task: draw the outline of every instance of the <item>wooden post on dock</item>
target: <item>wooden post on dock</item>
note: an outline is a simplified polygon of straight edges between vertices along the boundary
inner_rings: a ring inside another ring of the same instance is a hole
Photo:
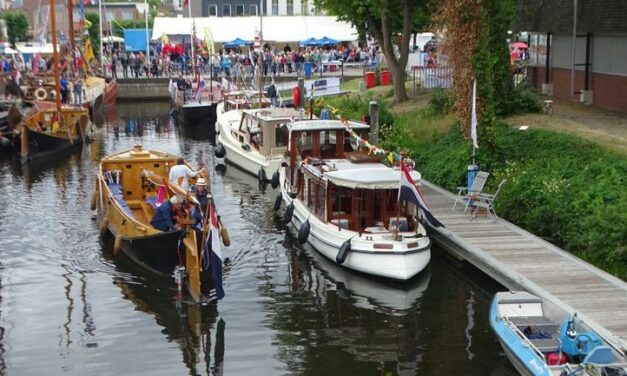
[[[299,77],[298,79],[299,99],[299,108],[304,108],[305,94],[304,79],[303,77]]]
[[[379,118],[378,105],[377,101],[370,101],[369,105],[370,129],[370,143],[376,145],[379,141]]]

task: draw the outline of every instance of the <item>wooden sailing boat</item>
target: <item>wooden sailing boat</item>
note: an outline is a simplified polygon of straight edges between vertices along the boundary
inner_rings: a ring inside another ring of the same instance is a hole
[[[166,181],[170,168],[176,165],[177,156],[157,151],[144,150],[139,144],[132,149],[116,153],[101,160],[96,189],[92,198],[92,209],[97,209],[101,234],[111,233],[115,236],[114,255],[122,252],[136,263],[154,274],[169,277],[175,274],[175,279],[180,270],[185,270],[187,275],[187,286],[190,294],[194,300],[201,302],[203,294],[201,290],[202,280],[207,281],[203,276],[202,267],[209,260],[204,260],[201,250],[207,235],[207,224],[205,220],[203,231],[196,231],[196,223],[191,213],[183,209],[176,218],[177,228],[171,231],[162,231],[152,226],[151,221],[161,200],[164,204],[171,196],[185,197],[190,203],[195,200],[195,196],[187,193],[178,184]],[[224,233],[222,239],[226,243]],[[204,218],[209,217],[203,213]]]
[[[55,0],[50,0],[50,15],[53,51],[53,62],[55,86],[55,102],[36,102],[37,110],[32,112],[22,119],[20,126],[16,129],[16,133],[13,142],[14,149],[18,152],[22,163],[26,163],[34,159],[45,157],[81,144],[86,141],[91,130],[91,124],[88,109],[65,106],[61,106],[61,99],[59,81],[59,61],[56,38]]]

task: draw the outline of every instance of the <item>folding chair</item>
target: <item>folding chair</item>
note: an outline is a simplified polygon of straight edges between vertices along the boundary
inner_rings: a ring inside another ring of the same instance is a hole
[[[494,194],[481,193],[477,195],[473,198],[472,207],[473,205],[471,222],[474,218],[475,219],[481,210],[485,210],[488,216],[492,216],[495,221],[497,217],[495,212],[493,204],[500,192],[506,180],[502,180],[499,184],[498,188]]]
[[[457,187],[458,191],[458,194],[452,209],[454,211],[456,206],[459,201],[466,201],[464,212],[467,211],[469,205],[476,195],[480,194],[484,186],[489,175],[489,173],[484,171],[479,171],[475,177],[471,187]]]

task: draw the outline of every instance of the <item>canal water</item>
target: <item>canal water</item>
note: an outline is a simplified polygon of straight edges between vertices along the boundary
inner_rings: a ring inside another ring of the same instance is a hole
[[[112,255],[112,238],[101,239],[89,204],[100,157],[142,142],[144,147],[184,155],[193,165],[210,164],[212,152],[206,129],[178,127],[168,116],[168,103],[121,103],[112,111],[96,117],[98,124],[93,143],[76,151],[26,166],[6,155],[0,159],[0,370],[1,375],[459,375],[515,375],[488,324],[488,311],[492,294],[503,288],[475,269],[449,258],[434,245],[432,263],[418,278],[405,285],[390,284],[345,271],[318,255],[312,248],[299,246],[294,233],[286,230],[272,210],[276,193],[269,187],[262,192],[255,179],[230,166],[224,171],[213,172],[213,191],[220,214],[230,233],[232,244],[224,253],[229,259],[224,272],[225,298],[217,304],[200,307],[178,295],[173,279],[154,279],[123,257]]]

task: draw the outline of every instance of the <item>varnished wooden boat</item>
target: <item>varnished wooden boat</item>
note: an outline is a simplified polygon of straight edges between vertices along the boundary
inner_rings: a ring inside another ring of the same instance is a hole
[[[186,284],[191,296],[197,301],[203,300],[201,288],[202,270],[201,239],[207,234],[196,230],[191,222],[180,222],[182,229],[165,232],[152,227],[151,220],[156,210],[155,202],[160,188],[164,189],[165,199],[173,195],[187,195],[176,183],[168,183],[164,176],[168,176],[170,168],[176,165],[177,156],[162,152],[145,150],[138,144],[132,149],[110,155],[101,160],[96,189],[92,198],[92,209],[97,209],[101,235],[111,232],[115,238],[114,247],[114,255],[122,252],[129,258],[145,269],[155,274],[167,277],[171,276],[182,267],[187,271],[187,279]],[[189,196],[190,202],[195,199]]]
[[[63,106],[59,112],[53,102],[35,102],[36,109],[26,114],[15,131],[12,142],[14,149],[19,155],[23,164],[33,160],[48,157],[57,153],[83,144],[88,138],[91,128],[88,109],[77,107]]]

